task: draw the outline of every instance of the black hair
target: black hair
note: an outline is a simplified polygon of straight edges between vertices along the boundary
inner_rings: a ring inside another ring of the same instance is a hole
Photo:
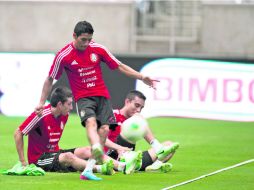
[[[75,33],[77,37],[81,35],[83,33],[93,34],[94,31],[92,26],[89,22],[85,21],[81,21],[77,23],[74,29],[74,33]]]
[[[56,107],[59,101],[60,102],[64,103],[66,102],[68,98],[72,97],[72,93],[68,88],[64,87],[59,87],[55,88],[51,94],[50,101],[50,103],[52,107]]]
[[[141,92],[136,90],[133,90],[129,91],[129,92],[126,97],[126,99],[133,100],[136,98],[134,97],[138,97],[144,100],[145,102],[146,98],[145,95]]]

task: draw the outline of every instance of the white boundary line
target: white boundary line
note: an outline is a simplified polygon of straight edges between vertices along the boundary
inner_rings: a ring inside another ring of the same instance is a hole
[[[206,177],[222,172],[227,170],[241,166],[249,163],[254,162],[254,159],[250,159],[250,160],[245,161],[234,165],[232,166],[227,167],[213,172],[208,174],[203,175],[199,177],[189,180],[183,182],[175,185],[171,186],[161,189],[161,190],[165,190],[172,189],[176,187],[190,183]]]

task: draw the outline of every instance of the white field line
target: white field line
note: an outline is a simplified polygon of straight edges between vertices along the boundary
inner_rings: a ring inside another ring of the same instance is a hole
[[[213,172],[208,174],[203,175],[199,177],[189,180],[183,182],[175,185],[171,186],[161,189],[162,190],[167,190],[172,189],[176,187],[180,186],[196,181],[209,176],[214,175],[221,172],[234,168],[247,164],[252,163],[250,162],[254,162],[254,159],[249,159],[251,160],[244,161],[240,163],[236,164],[232,166],[227,167]]]

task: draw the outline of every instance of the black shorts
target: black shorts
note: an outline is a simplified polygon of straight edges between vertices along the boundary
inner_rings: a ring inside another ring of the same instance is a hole
[[[76,104],[78,114],[81,120],[82,125],[85,126],[85,123],[87,119],[91,117],[95,117],[97,121],[98,128],[103,125],[108,125],[115,124],[116,122],[113,112],[111,104],[109,100],[104,97],[96,96],[94,97],[90,97],[79,99]]]
[[[62,153],[70,152],[74,154],[75,148],[73,149],[61,150],[57,152],[46,152],[40,156],[36,164],[35,165],[42,168],[43,170],[51,172],[73,172],[78,171],[71,167],[67,167],[60,165],[59,160],[59,155]]]
[[[151,157],[148,152],[149,151],[143,151],[142,154],[142,165],[140,169],[140,171],[144,171],[146,167],[152,164],[153,162]],[[118,136],[115,143],[125,147],[132,148],[132,150],[135,150],[135,144],[132,144],[127,141],[124,139],[119,135]],[[107,155],[113,158],[113,159],[117,159],[118,157],[117,151],[113,150],[109,150],[107,153]]]

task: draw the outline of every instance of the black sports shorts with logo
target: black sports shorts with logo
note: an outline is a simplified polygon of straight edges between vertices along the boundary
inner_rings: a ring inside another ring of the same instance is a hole
[[[35,165],[42,168],[43,170],[51,172],[75,172],[76,170],[72,167],[66,167],[62,165],[60,165],[59,160],[59,155],[62,153],[70,152],[74,154],[75,149],[76,148],[72,149],[61,150],[57,152],[46,152],[41,155],[38,160],[36,164]]]
[[[104,97],[100,96],[93,96],[95,97],[91,97],[83,98],[79,99],[76,104],[78,114],[81,120],[82,125],[85,126],[85,123],[87,119],[91,117],[95,117],[97,121],[98,128],[103,125],[107,125],[116,124],[116,120],[115,119],[110,101]]]

